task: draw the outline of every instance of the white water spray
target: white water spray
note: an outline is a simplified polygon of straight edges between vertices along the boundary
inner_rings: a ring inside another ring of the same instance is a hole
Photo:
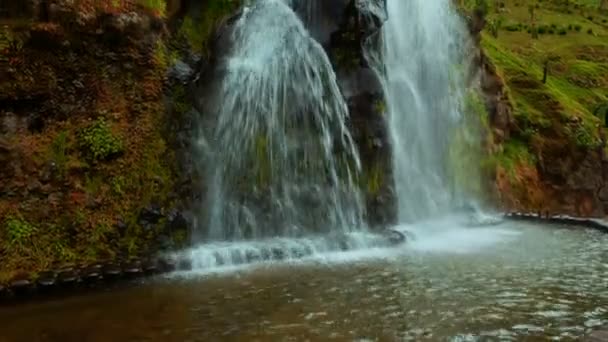
[[[359,229],[363,226],[361,197],[353,179],[360,168],[358,154],[345,123],[349,112],[337,84],[335,75],[325,51],[310,35],[287,2],[282,0],[258,0],[244,11],[233,31],[233,47],[225,63],[225,75],[217,96],[217,122],[212,133],[214,150],[209,157],[212,177],[210,183],[207,239],[220,241],[267,238],[279,236],[296,238],[313,234],[326,234],[341,231],[345,233]]]
[[[459,199],[454,195],[450,180],[450,168],[448,155],[453,131],[461,122],[461,111],[465,86],[457,65],[463,62],[462,48],[468,34],[464,24],[452,8],[450,0],[387,0],[388,19],[383,28],[383,50],[380,56],[370,54],[371,61],[383,61],[377,69],[383,80],[393,152],[393,170],[398,201],[399,222],[411,222],[446,214]]]

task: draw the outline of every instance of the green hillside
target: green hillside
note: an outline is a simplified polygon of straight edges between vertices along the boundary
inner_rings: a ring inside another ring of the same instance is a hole
[[[465,5],[486,12],[486,25],[481,36],[481,48],[504,84],[512,107],[513,123],[509,137],[493,157],[499,169],[508,175],[508,190],[499,184],[499,190],[509,193],[524,207],[531,209],[543,209],[541,203],[548,194],[534,200],[531,188],[547,186],[550,182],[537,173],[541,160],[545,164],[552,162],[549,158],[573,158],[587,151],[594,151],[602,145],[602,135],[608,103],[608,12],[600,10],[600,0],[508,0],[492,1],[470,0]],[[571,172],[564,165],[562,173]],[[554,188],[563,184],[550,184]],[[541,193],[547,190],[535,189]]]

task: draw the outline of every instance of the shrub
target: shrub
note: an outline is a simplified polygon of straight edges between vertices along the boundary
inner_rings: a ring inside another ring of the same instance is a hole
[[[547,30],[548,34],[554,34],[555,33],[554,29],[551,28]]]
[[[574,29],[578,32],[580,32],[582,28],[582,26],[578,24],[576,24],[575,26],[574,24]]]
[[[512,24],[505,26],[505,28],[506,30],[511,32],[515,32],[520,30],[520,27],[516,24]]]
[[[543,25],[543,26],[538,27],[537,32],[540,34],[544,34],[548,31],[547,30],[546,26]]]
[[[99,119],[81,131],[79,135],[79,146],[86,159],[93,162],[107,160],[118,155],[123,152],[123,146],[122,142],[118,137],[114,136],[109,126],[106,121],[102,119]]]
[[[593,34],[594,33],[592,28],[589,28],[587,31],[588,34]]]
[[[22,245],[29,240],[36,230],[35,227],[30,224],[26,221],[20,217],[10,217],[6,220],[5,225],[6,236],[9,246]]]
[[[571,30],[569,31],[573,30],[573,25],[571,24],[568,25],[568,30]]]
[[[588,16],[587,19],[591,21],[593,21],[594,17],[593,19],[593,16]]]
[[[565,28],[561,28],[558,30],[558,34],[561,35],[565,35],[567,34],[567,30]]]

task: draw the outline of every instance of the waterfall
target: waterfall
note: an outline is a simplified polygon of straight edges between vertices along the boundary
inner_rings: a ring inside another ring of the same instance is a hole
[[[450,182],[453,165],[449,164],[449,153],[454,133],[463,122],[464,82],[458,64],[464,61],[463,49],[468,35],[465,25],[451,7],[451,0],[387,0],[388,19],[383,28],[383,46],[379,55],[373,51],[368,51],[370,60],[374,62],[383,81],[393,153],[393,171],[398,202],[399,222],[410,222],[445,214],[461,199]]]
[[[214,115],[213,122],[203,127],[204,137],[209,142],[205,158],[207,166],[207,194],[205,219],[199,224],[205,241],[231,241],[254,240],[280,237],[295,238],[310,236],[344,234],[364,229],[362,199],[355,181],[361,167],[357,150],[345,123],[348,117],[347,106],[341,94],[330,62],[322,46],[312,38],[287,0],[257,0],[245,8],[232,30],[231,49],[221,65],[222,81],[214,95],[214,104],[209,111]]]

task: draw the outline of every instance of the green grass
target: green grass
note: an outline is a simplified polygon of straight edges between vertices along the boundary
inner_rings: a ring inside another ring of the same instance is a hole
[[[494,7],[497,2],[490,1],[486,19],[490,23],[482,33],[482,48],[504,82],[508,98],[512,104],[515,124],[509,137],[492,156],[482,161],[482,165],[494,170],[499,167],[506,171],[512,185],[518,188],[527,188],[525,177],[519,177],[518,173],[536,168],[536,161],[541,160],[545,149],[553,149],[550,153],[555,154],[557,148],[573,151],[597,148],[601,144],[599,132],[604,122],[604,115],[597,109],[608,104],[608,26],[604,20],[608,18],[608,13],[598,13],[599,0],[542,0],[500,0],[505,6],[501,9]],[[469,11],[476,6],[475,0],[466,0]],[[548,65],[548,79],[543,83],[544,65]],[[530,6],[534,8],[534,22],[531,21]],[[538,36],[533,36],[533,27],[537,28]]]
[[[487,55],[502,73],[511,93],[515,108],[515,118],[521,126],[549,130],[559,130],[561,125],[564,133],[580,145],[595,146],[597,133],[595,126],[600,123],[593,115],[594,109],[608,100],[608,29],[596,20],[592,22],[588,20],[589,12],[598,6],[592,2],[578,2],[590,8],[583,10],[574,8],[574,4],[563,7],[562,2],[546,0],[540,3],[535,12],[537,24],[556,29],[572,27],[567,35],[551,34],[539,35],[538,39],[534,39],[530,33],[523,31],[512,31],[504,30],[496,37],[488,33],[483,34],[482,45]],[[490,10],[489,19],[495,20],[508,15],[510,22],[529,24],[531,19],[526,4],[537,4],[531,1],[505,1],[505,10],[501,12]],[[556,61],[550,62],[547,84],[542,83],[544,61],[551,56],[558,57]],[[562,122],[574,119],[582,120],[580,126],[573,129],[567,129]],[[594,35],[586,34],[587,29],[593,29]],[[581,32],[576,32],[575,26],[583,27]],[[601,18],[601,14],[594,14],[595,18]]]

